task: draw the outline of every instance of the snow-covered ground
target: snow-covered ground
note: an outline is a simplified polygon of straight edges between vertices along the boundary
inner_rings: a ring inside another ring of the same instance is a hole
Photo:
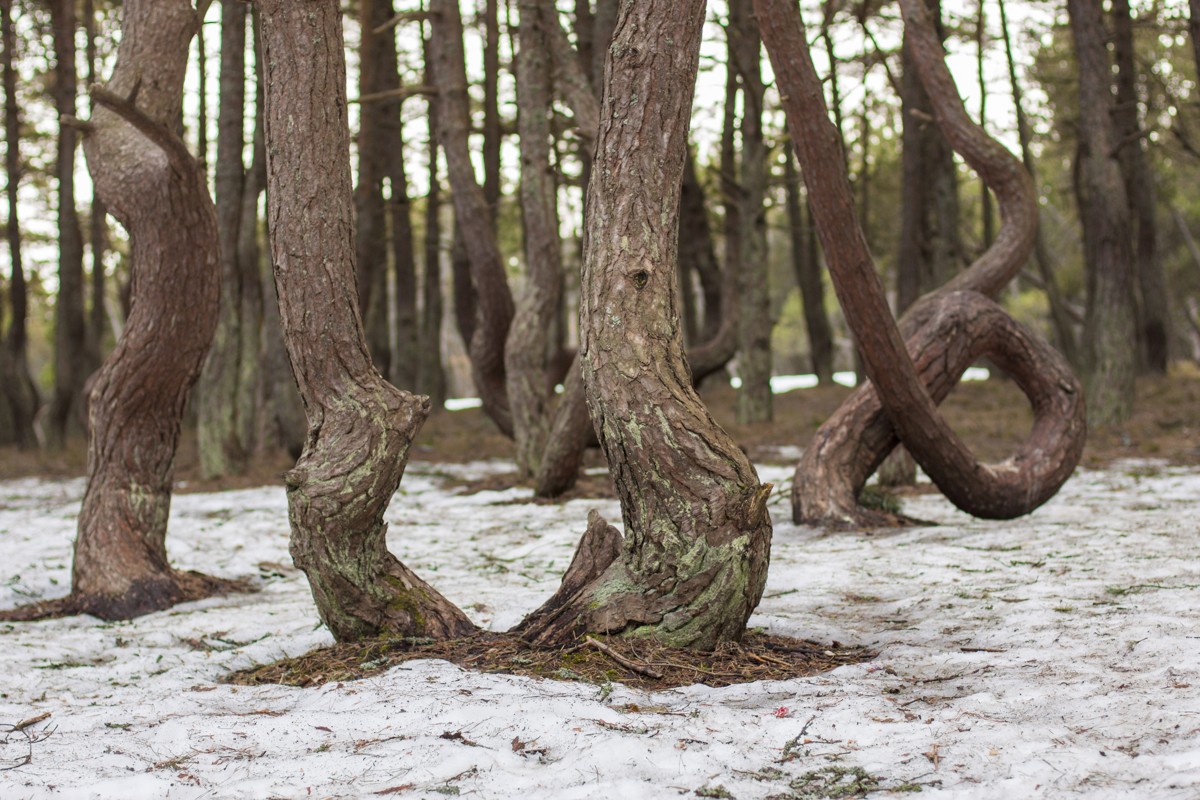
[[[765,597],[752,623],[777,634],[871,645],[878,658],[813,678],[711,689],[698,685],[661,693],[468,672],[441,661],[410,662],[373,678],[309,689],[232,687],[217,682],[228,671],[304,652],[331,640],[318,621],[303,577],[289,565],[285,494],[276,488],[176,496],[168,545],[175,564],[229,577],[253,577],[261,592],[196,603],[122,624],[86,618],[0,626],[0,727],[51,713],[21,733],[0,734],[0,767],[29,763],[0,773],[0,798],[142,798],[471,797],[484,798],[836,797],[852,781],[883,798],[900,789],[932,798],[1200,798],[1200,472],[1140,462],[1077,475],[1056,499],[1027,519],[1004,523],[971,520],[934,495],[908,500],[904,512],[942,524],[897,532],[828,535],[790,524],[783,495],[777,497],[772,565]],[[392,549],[484,626],[506,629],[553,591],[592,505],[619,520],[614,502],[575,501],[561,506],[513,504],[517,491],[456,495],[444,489],[444,474],[481,476],[506,465],[455,467],[413,464],[389,513]],[[82,482],[0,482],[0,608],[65,593]],[[763,477],[784,484],[791,471],[767,466]]]

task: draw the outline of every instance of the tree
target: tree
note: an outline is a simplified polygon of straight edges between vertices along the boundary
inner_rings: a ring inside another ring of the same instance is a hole
[[[199,13],[185,0],[126,0],[117,61],[107,85],[91,89],[97,108],[83,145],[97,193],[129,234],[133,272],[131,310],[121,338],[94,380],[89,403],[88,483],[79,518],[72,574],[72,592],[67,597],[5,613],[10,620],[84,612],[106,619],[125,619],[233,588],[234,584],[192,572],[179,572],[168,565],[165,544],[174,458],[186,399],[198,376],[215,328],[219,288],[218,245],[215,213],[201,166],[173,131],[180,114],[188,47],[200,24]]]
[[[373,365],[367,350],[354,281],[354,229],[343,45],[337,0],[296,3],[289,0],[259,0],[265,83],[269,215],[276,284],[287,347],[310,425],[304,451],[295,467],[286,474],[293,559],[308,577],[320,616],[335,637],[344,641],[388,632],[402,635],[444,637],[465,634],[474,628],[468,618],[387,551],[383,515],[402,478],[410,444],[429,412],[428,398],[414,396],[387,383]]]
[[[800,193],[800,178],[796,170],[794,156],[791,147],[785,147],[786,208],[791,242],[791,258],[802,303],[813,371],[820,384],[827,384],[833,381],[833,340],[831,327],[824,306],[824,284],[819,260],[812,245],[815,235],[806,223],[808,215],[801,202]]]
[[[1079,71],[1079,187],[1088,289],[1084,336],[1087,373],[1089,418],[1096,427],[1125,421],[1132,411],[1136,365],[1136,335],[1132,302],[1134,289],[1128,200],[1117,154],[1118,135],[1113,120],[1112,80],[1101,6],[1084,0],[1068,0],[1068,11]]]
[[[50,6],[55,56],[53,94],[59,125],[56,165],[58,193],[59,280],[55,317],[55,384],[47,419],[47,437],[53,445],[62,446],[68,437],[83,433],[83,421],[87,413],[84,407],[84,384],[87,378],[86,350],[83,296],[83,241],[76,208],[74,176],[78,131],[70,122],[76,115],[77,82],[75,36],[77,25],[74,0],[51,0]]]
[[[436,134],[436,96],[431,93],[427,98],[427,116],[429,135],[427,154],[428,166],[428,193],[425,199],[423,302],[420,336],[421,343],[417,375],[418,391],[430,397],[433,414],[443,409],[446,396],[446,381],[441,354],[441,333],[443,314],[443,301],[441,281],[441,190],[438,163],[439,147]],[[429,54],[429,36],[423,35],[422,46],[425,63],[425,85],[434,85]]]
[[[9,304],[12,316],[6,333],[3,328],[4,302],[0,299],[0,375],[4,385],[0,398],[0,442],[15,443],[20,449],[32,449],[37,443],[34,428],[34,419],[39,403],[37,391],[29,372],[27,338],[27,289],[22,257],[18,189],[23,170],[19,144],[21,127],[16,85],[16,71],[13,64],[16,39],[13,25],[11,0],[0,0],[0,24],[3,41],[3,81],[5,101],[6,183],[7,216],[6,235],[10,261]]]
[[[598,141],[587,203],[589,209],[582,290],[582,374],[593,419],[620,496],[625,527],[623,547],[615,530],[594,514],[560,591],[518,629],[535,642],[562,642],[587,631],[648,636],[678,647],[707,648],[740,636],[764,586],[772,527],[765,505],[771,486],[761,484],[744,454],[714,422],[693,389],[684,354],[677,309],[676,265],[680,184],[687,154],[687,133],[704,18],[704,0],[679,3],[621,3],[606,74]]]
[[[878,520],[854,501],[865,480],[900,438],[951,501],[976,516],[1005,517],[1027,513],[1050,497],[1071,473],[1082,451],[1085,425],[1081,390],[1061,357],[985,298],[1008,282],[1030,254],[1036,225],[1036,206],[1029,177],[1014,158],[970,121],[958,98],[937,37],[922,0],[901,0],[907,35],[915,39],[912,51],[940,127],[950,142],[994,190],[1002,211],[1002,226],[992,247],[967,271],[916,304],[897,327],[893,323],[855,212],[847,177],[837,158],[839,135],[824,111],[824,96],[809,55],[799,9],[785,0],[755,0],[755,8],[779,85],[821,238],[847,319],[859,340],[871,383],[861,387],[818,432],[797,469],[792,495],[796,521],[839,526]],[[1011,373],[1030,399],[1036,416],[1033,430],[1016,455],[998,466],[980,465],[937,414],[935,404],[945,397],[960,373],[984,352]],[[917,365],[905,354],[903,332]]]

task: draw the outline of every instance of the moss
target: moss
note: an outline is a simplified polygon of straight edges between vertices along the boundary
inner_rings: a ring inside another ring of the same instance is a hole
[[[898,515],[902,511],[899,499],[892,493],[875,486],[865,486],[858,496],[858,504],[865,508]]]

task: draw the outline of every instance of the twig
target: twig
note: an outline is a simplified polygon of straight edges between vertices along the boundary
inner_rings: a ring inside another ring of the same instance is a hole
[[[423,85],[412,85],[363,95],[349,102],[362,104],[397,99],[405,99],[417,95],[431,95],[439,93],[435,86]]]
[[[36,716],[29,718],[18,723],[11,728],[12,732],[19,732],[24,730],[51,717],[51,712],[45,712]]]
[[[964,653],[1000,653],[1007,652],[1006,649],[998,648],[976,647],[963,647],[959,650]]]
[[[375,35],[381,34],[403,22],[423,20],[436,16],[438,12],[426,11],[408,11],[395,14],[390,20],[375,28],[370,32]]]
[[[619,664],[633,671],[654,679],[662,679],[663,675],[649,667],[633,661],[620,654],[604,643],[588,635],[585,639],[587,644],[603,652]]]
[[[914,682],[918,684],[926,684],[949,681],[973,675],[990,670],[991,666],[987,665],[971,671],[955,673],[947,676],[921,679]]]

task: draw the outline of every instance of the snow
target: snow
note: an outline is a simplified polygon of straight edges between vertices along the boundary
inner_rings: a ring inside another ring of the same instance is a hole
[[[332,641],[318,621],[304,579],[289,563],[286,501],[279,487],[175,497],[168,546],[177,566],[254,580],[261,592],[198,602],[129,622],[107,624],[88,617],[0,626],[0,726],[50,712],[52,717],[0,742],[0,768],[32,756],[31,763],[0,773],[0,798],[244,798],[299,797],[654,798],[678,796],[823,797],[837,776],[871,775],[882,798],[903,787],[925,798],[1194,798],[1200,795],[1200,571],[1195,540],[1200,471],[1132,461],[1103,471],[1081,471],[1047,506],[1021,521],[991,522],[966,518],[935,494],[908,498],[903,511],[940,525],[900,531],[828,534],[790,524],[783,490],[774,500],[775,536],[766,596],[751,623],[779,634],[868,645],[879,651],[875,660],[806,679],[658,692],[467,672],[442,661],[410,662],[369,679],[308,689],[228,686],[217,682],[231,670],[302,653]],[[520,490],[460,495],[446,487],[445,476],[475,477],[510,469],[501,463],[452,466],[413,463],[389,514],[391,546],[399,556],[487,628],[506,629],[553,592],[592,506],[619,520],[615,502],[578,500],[558,506],[516,503]],[[65,593],[82,481],[0,482],[0,609]],[[762,467],[764,479],[787,484],[788,467]]]

